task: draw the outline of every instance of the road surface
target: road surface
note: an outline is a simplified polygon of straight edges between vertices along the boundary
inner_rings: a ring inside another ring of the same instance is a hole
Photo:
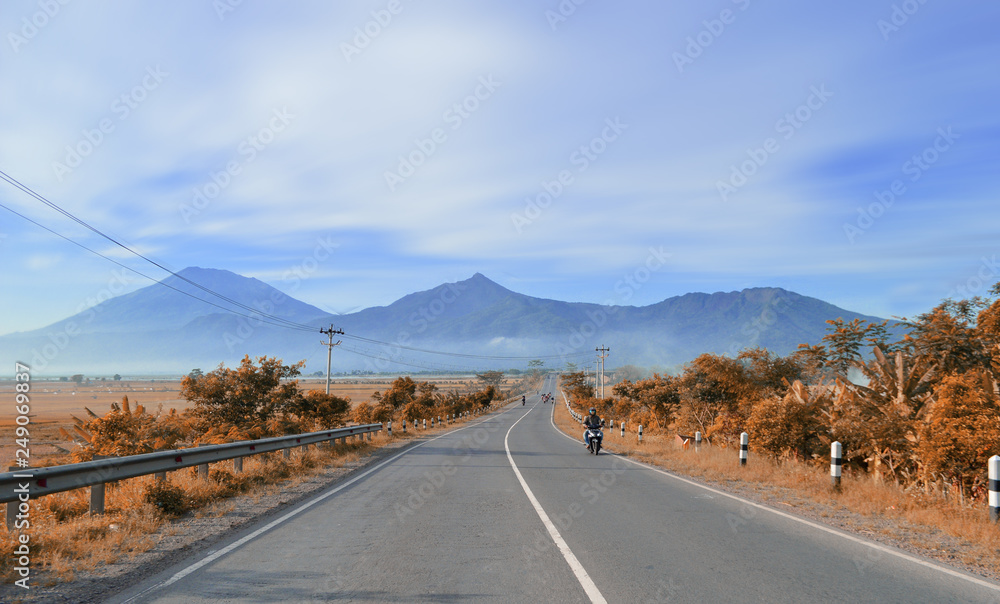
[[[1000,602],[1000,586],[686,481],[612,455],[591,456],[581,443],[558,433],[551,420],[553,406],[535,395],[503,412],[424,441],[344,481],[277,518],[249,528],[209,551],[167,569],[109,601],[170,603],[308,601],[365,602]],[[541,391],[558,393],[551,377]]]

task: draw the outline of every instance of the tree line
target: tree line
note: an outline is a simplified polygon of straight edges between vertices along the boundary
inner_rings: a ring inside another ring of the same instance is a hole
[[[462,394],[454,390],[442,391],[434,383],[414,381],[410,376],[397,378],[386,390],[372,393],[370,400],[354,405],[349,398],[314,390],[304,391],[297,380],[305,361],[286,366],[279,358],[259,357],[255,361],[246,355],[237,368],[221,366],[211,372],[193,371],[181,381],[180,394],[193,404],[188,410],[150,413],[141,405],[132,405],[126,396],[101,417],[87,408],[87,420],[76,418],[71,430],[62,429],[63,436],[82,445],[72,453],[74,461],[88,461],[95,455],[125,456],[196,444],[217,444],[335,428],[351,422],[362,424],[406,420],[430,419],[482,409],[504,396],[505,375],[498,371],[488,371],[477,375],[482,387],[478,391]]]
[[[612,387],[613,397],[600,401],[580,371],[563,375],[563,385],[579,410],[594,405],[602,416],[643,426],[648,431],[690,436],[699,431],[714,444],[733,447],[744,430],[750,434],[751,449],[780,459],[796,459],[819,464],[829,463],[830,442],[842,442],[846,467],[910,487],[937,489],[947,485],[975,498],[985,496],[987,459],[1000,451],[1000,300],[977,297],[966,300],[947,300],[913,320],[902,319],[898,325],[833,319],[820,345],[800,345],[797,351],[784,357],[760,348],[742,350],[735,358],[704,353],[685,365],[677,375],[656,374],[646,379],[626,380]],[[1000,283],[989,292],[1000,296]]]

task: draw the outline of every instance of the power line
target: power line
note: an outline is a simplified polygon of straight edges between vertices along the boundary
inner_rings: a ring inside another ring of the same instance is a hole
[[[73,240],[6,206],[0,204],[2,208],[43,229],[87,251],[163,286],[230,313],[274,326],[310,332],[316,331],[315,327],[289,320],[279,316],[266,313],[199,284],[177,273],[158,262],[142,254],[95,227],[49,200],[26,185],[0,170],[0,178],[19,190],[106,240],[190,285],[252,314],[248,315],[201,298],[143,273]],[[344,334],[341,329],[337,333],[354,340],[428,354],[480,360],[511,360],[562,359],[588,354],[583,352],[560,355],[509,356],[505,355],[480,355],[431,350],[385,342],[360,336]],[[329,352],[332,352],[332,337],[333,329],[332,324],[329,332],[319,329],[321,333],[330,333],[331,341]]]
[[[285,325],[272,323],[258,316],[247,315],[226,307],[221,306],[203,298],[198,297],[191,293],[172,286],[162,281],[158,281],[154,278],[107,256],[53,230],[1,203],[0,207],[17,216],[62,239],[110,262],[122,268],[182,294],[228,312],[250,319],[281,327],[289,327]],[[312,328],[307,331],[314,331]]]
[[[316,331],[314,327],[288,320],[282,317],[263,312],[199,284],[177,273],[158,262],[140,253],[67,211],[4,172],[0,169],[0,178],[52,209],[119,247],[155,266],[181,280],[209,294],[245,310],[269,319],[274,322],[284,324],[291,328],[299,329],[305,331]]]
[[[485,360],[526,360],[563,359],[567,357],[572,357],[589,355],[588,352],[569,353],[560,355],[509,356],[499,355],[480,355],[430,350],[394,343],[385,342],[365,337],[346,334],[345,338],[356,340],[368,343],[375,344],[417,352],[462,358]]]

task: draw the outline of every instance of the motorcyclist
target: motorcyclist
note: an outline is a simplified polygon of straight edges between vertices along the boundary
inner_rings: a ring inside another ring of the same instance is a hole
[[[585,447],[589,447],[590,443],[589,438],[589,429],[599,430],[603,426],[604,422],[596,413],[596,408],[590,407],[588,415],[583,422],[586,429],[584,433],[584,441]]]

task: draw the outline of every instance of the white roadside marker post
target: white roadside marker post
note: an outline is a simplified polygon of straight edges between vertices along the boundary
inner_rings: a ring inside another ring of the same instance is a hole
[[[991,521],[996,522],[1000,521],[1000,455],[994,455],[989,459],[988,476],[988,500],[990,511],[990,517]]]
[[[839,491],[841,487],[842,465],[842,444],[838,441],[831,443],[831,480],[833,489]]]

